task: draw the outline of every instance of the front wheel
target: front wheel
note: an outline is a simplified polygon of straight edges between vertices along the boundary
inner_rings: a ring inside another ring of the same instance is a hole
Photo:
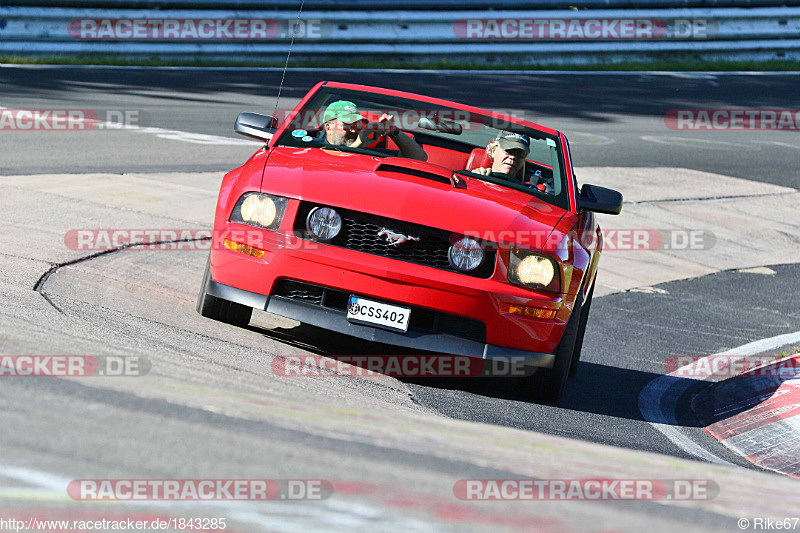
[[[205,317],[236,326],[243,327],[248,325],[252,314],[252,308],[247,306],[221,299],[209,294],[208,291],[211,281],[210,264],[210,255],[209,255],[201,288],[197,301],[196,309],[199,314]]]
[[[582,307],[581,316],[571,363],[569,372],[569,376],[573,376],[577,373],[579,364],[584,336],[590,310],[594,288],[593,284]]]
[[[553,403],[557,402],[563,395],[569,375],[581,319],[581,301],[577,300],[566,326],[563,336],[554,353],[554,364],[552,368],[538,368],[534,375],[520,378],[521,394],[527,398]]]

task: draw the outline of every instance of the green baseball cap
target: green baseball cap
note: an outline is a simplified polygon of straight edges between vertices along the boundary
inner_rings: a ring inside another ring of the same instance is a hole
[[[354,103],[349,101],[340,100],[332,103],[327,107],[323,115],[323,122],[327,122],[334,119],[339,119],[344,123],[348,124],[363,120],[369,120],[360,114],[357,107]]]

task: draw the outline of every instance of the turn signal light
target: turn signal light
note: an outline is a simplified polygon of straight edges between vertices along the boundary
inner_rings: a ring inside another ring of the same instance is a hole
[[[230,239],[224,239],[224,247],[229,250],[248,255],[261,259],[264,255],[266,253],[262,250],[229,240]]]
[[[553,319],[556,315],[556,310],[513,305],[509,307],[509,313],[527,317],[545,319]]]

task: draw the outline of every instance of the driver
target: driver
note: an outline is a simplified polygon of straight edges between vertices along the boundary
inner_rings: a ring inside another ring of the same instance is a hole
[[[402,133],[395,125],[393,116],[385,113],[374,123],[369,123],[368,119],[360,114],[355,104],[349,101],[340,100],[332,103],[327,107],[323,115],[324,130],[326,141],[330,144],[336,146],[346,146],[354,148],[364,147],[370,133],[377,132],[390,136],[399,149],[401,156],[422,161],[427,161],[427,155],[420,145],[412,138]]]
[[[486,147],[487,156],[493,161],[491,167],[477,168],[471,172],[487,176],[493,173],[504,174],[523,183],[525,160],[530,150],[530,140],[528,136],[512,132],[500,132],[497,138]]]

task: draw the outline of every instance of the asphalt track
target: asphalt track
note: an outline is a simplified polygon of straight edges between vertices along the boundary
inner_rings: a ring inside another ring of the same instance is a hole
[[[673,109],[796,109],[800,100],[800,74],[788,73],[735,75],[695,73],[659,74],[568,74],[424,73],[345,72],[337,71],[294,71],[287,73],[278,109],[290,110],[311,86],[322,79],[389,87],[506,111],[565,132],[570,139],[577,167],[674,167],[677,160],[681,166],[755,181],[800,188],[797,166],[800,154],[797,131],[672,131],[665,126],[664,115]],[[32,68],[28,69],[0,69],[3,107],[142,111],[154,127],[205,134],[232,136],[229,126],[242,109],[271,114],[281,81],[281,71],[62,69]],[[35,150],[32,134],[20,132],[4,140],[4,157],[0,169],[4,174],[62,172],[64,160],[70,160],[70,172],[142,172],[227,170],[239,164],[247,151],[211,146],[201,155],[189,146],[171,145],[169,150],[155,149],[150,138],[111,131],[89,151],[80,151],[81,139],[71,135],[47,137],[46,150]]]
[[[192,307],[205,259],[205,251],[120,251],[59,268],[45,281],[39,277],[53,266],[87,255],[62,249],[65,230],[78,227],[207,227],[217,178],[190,173],[226,171],[240,164],[258,146],[234,137],[230,127],[238,111],[271,111],[280,77],[278,72],[1,68],[0,106],[10,108],[133,110],[146,112],[152,129],[81,132],[2,132],[0,175],[31,175],[3,183],[2,209],[10,230],[0,236],[3,298],[0,350],[3,354],[136,354],[149,356],[154,366],[148,377],[86,380],[4,378],[1,394],[0,512],[8,516],[102,516],[109,511],[64,499],[64,485],[75,478],[207,478],[331,479],[339,496],[323,502],[272,502],[269,507],[246,504],[115,506],[113,512],[146,516],[229,516],[237,531],[364,530],[641,530],[737,530],[737,516],[774,516],[800,507],[797,483],[756,469],[704,434],[688,409],[692,388],[674,404],[678,428],[686,437],[736,468],[700,463],[644,420],[638,406],[642,389],[663,373],[669,355],[714,353],[754,340],[800,330],[798,264],[771,266],[771,273],[726,271],[596,298],[588,326],[583,363],[558,406],[517,401],[496,380],[475,382],[462,380],[322,379],[285,383],[269,373],[272,356],[304,353],[372,353],[375,347],[259,313],[246,331],[198,318]],[[291,107],[316,80],[331,79],[404,89],[520,113],[570,135],[577,167],[683,167],[763,183],[799,188],[797,132],[673,132],[664,127],[663,114],[674,108],[797,108],[799,75],[606,75],[289,72],[279,107]],[[627,502],[460,502],[451,496],[455,479],[534,477],[559,479],[588,476],[713,479],[726,489],[714,504]],[[151,198],[126,189],[125,175],[107,183],[40,179],[37,175],[91,173],[182,172],[188,174],[150,183]],[[197,211],[182,208],[184,195],[205,208]]]

